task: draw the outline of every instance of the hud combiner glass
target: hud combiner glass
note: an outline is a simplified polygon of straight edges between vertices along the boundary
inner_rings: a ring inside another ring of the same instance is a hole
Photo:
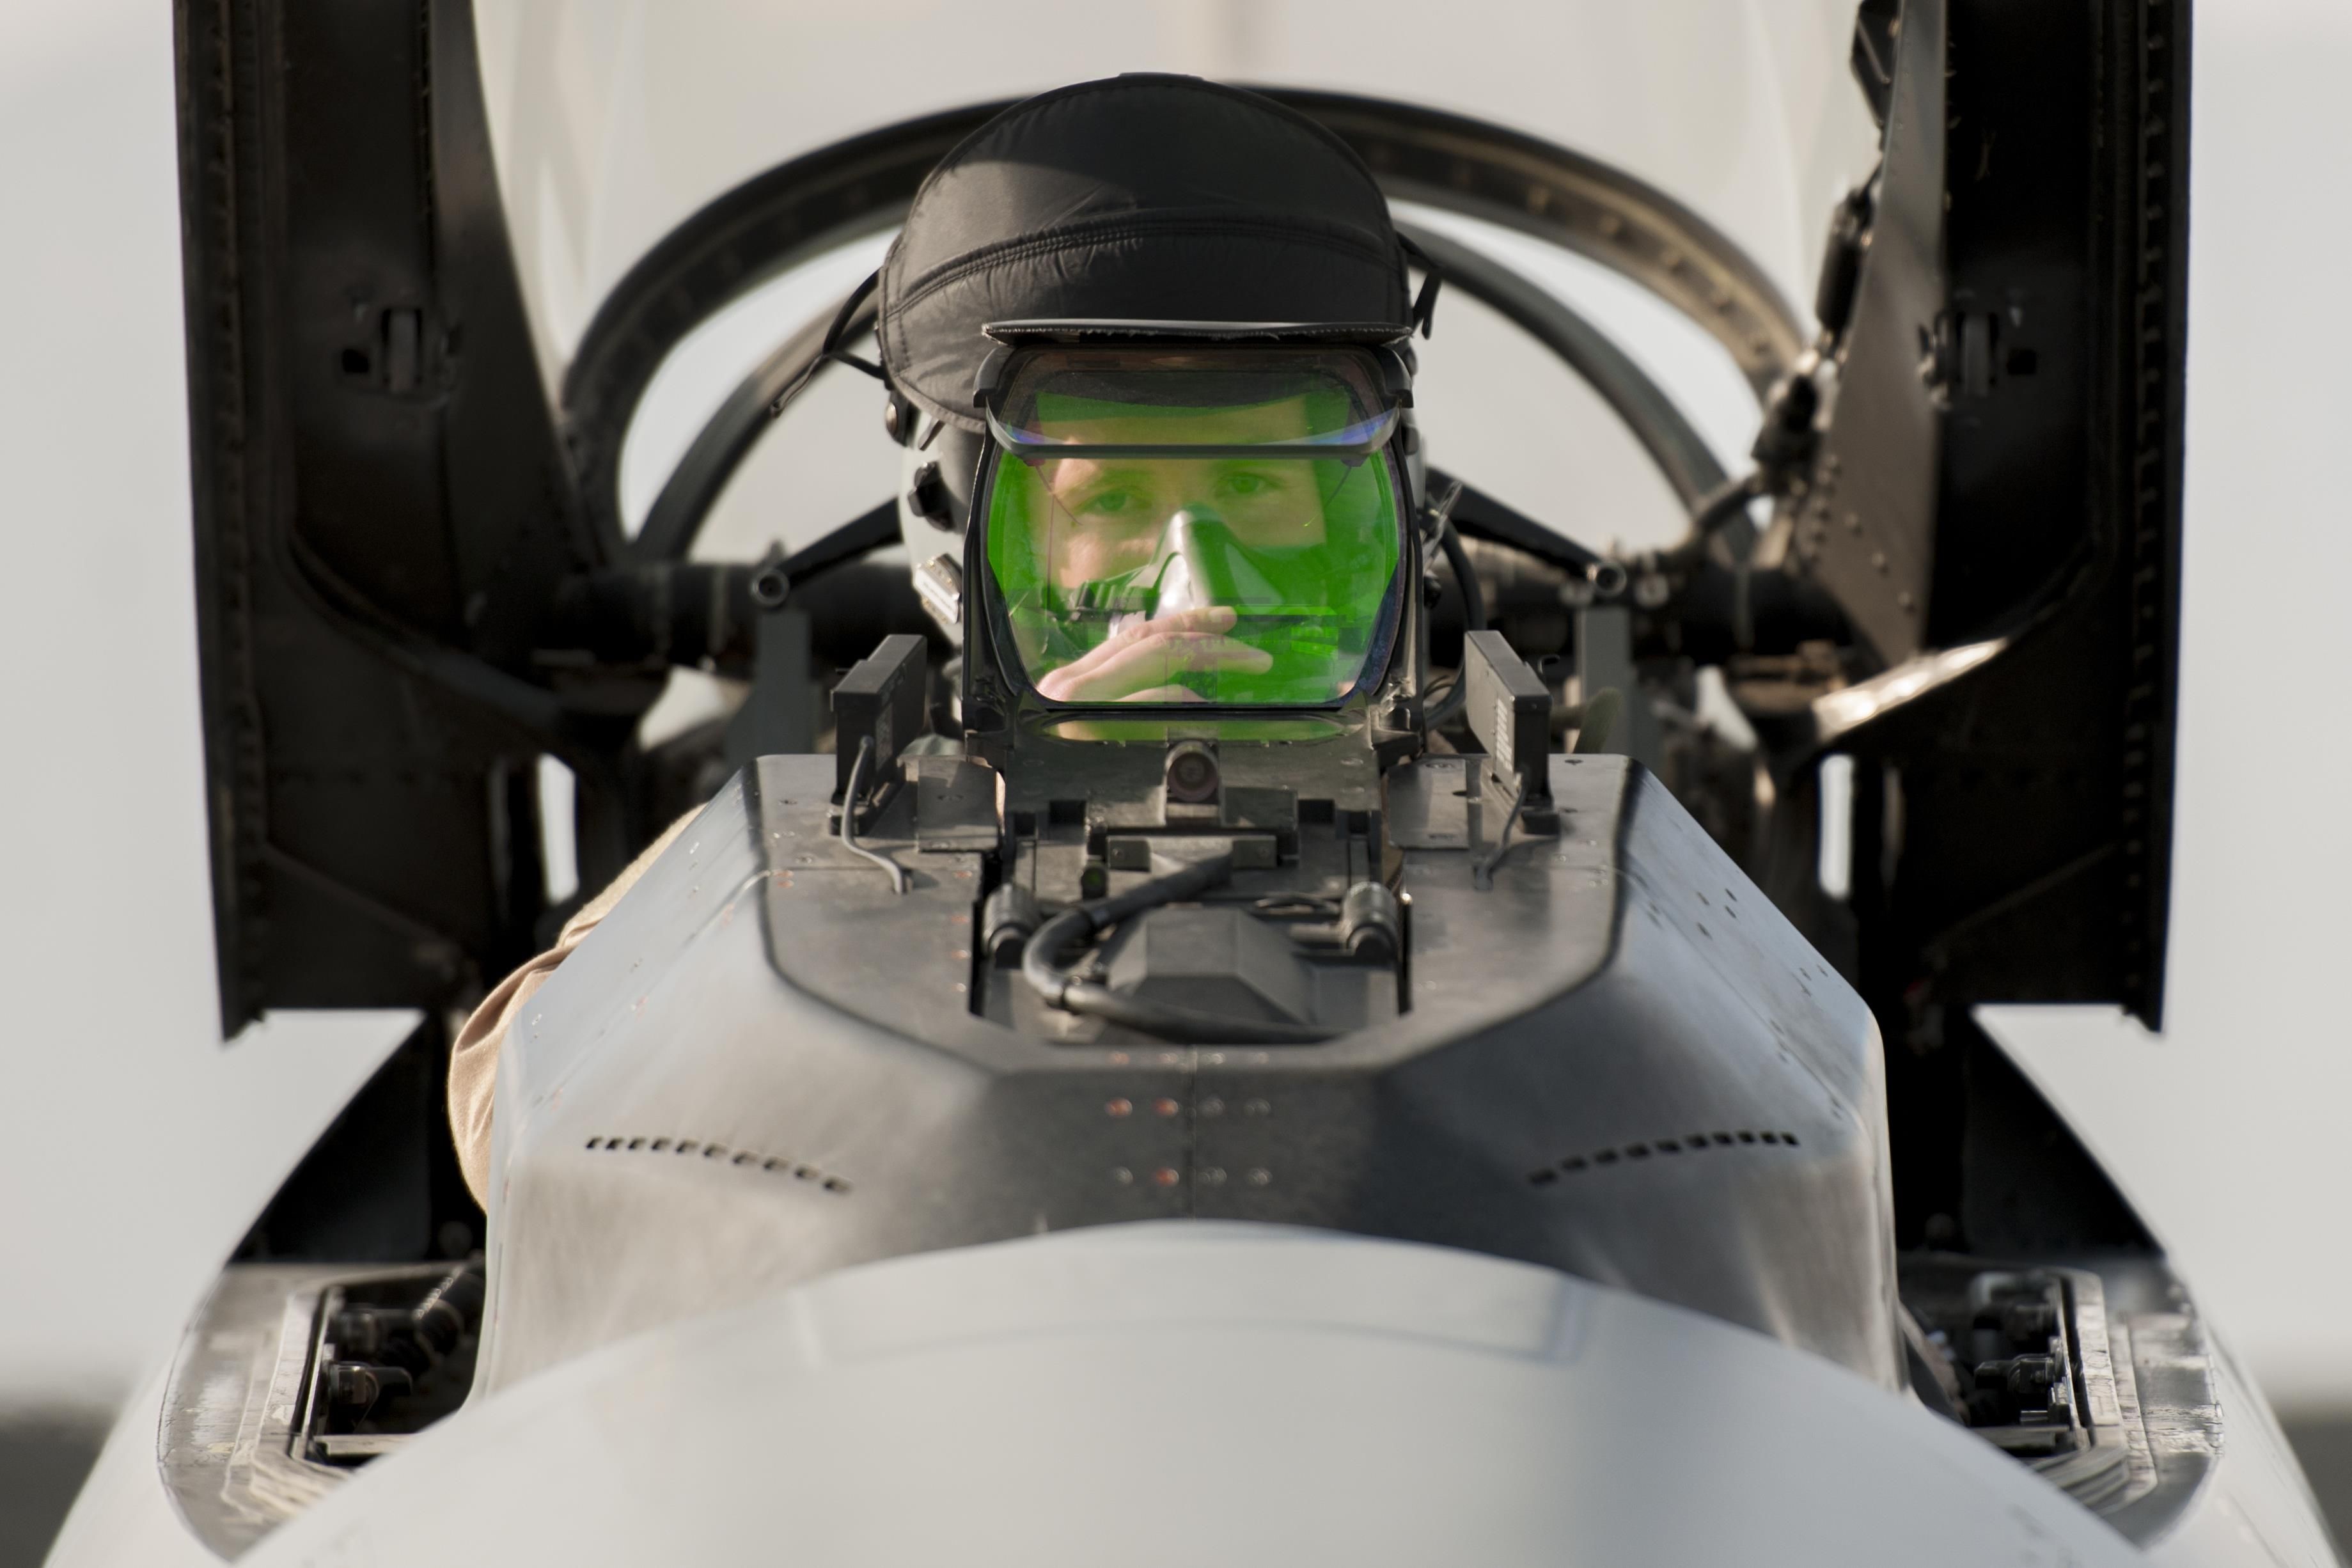
[[[1409,493],[1391,439],[1402,420],[1404,398],[1389,366],[1369,347],[1167,342],[1016,348],[983,400],[992,442],[982,476],[984,590],[1019,674],[1048,702],[1297,707],[1336,704],[1381,674],[1397,626]]]

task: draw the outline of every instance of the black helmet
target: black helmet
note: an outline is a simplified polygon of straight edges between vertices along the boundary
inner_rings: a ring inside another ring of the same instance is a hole
[[[1405,252],[1373,176],[1356,153],[1324,126],[1261,95],[1188,77],[1137,74],[1077,84],[1033,97],[1000,114],[948,154],[922,184],[880,273],[878,342],[893,385],[934,419],[971,433],[983,426],[972,402],[975,379],[992,345],[982,329],[991,323],[1041,319],[1411,324]]]

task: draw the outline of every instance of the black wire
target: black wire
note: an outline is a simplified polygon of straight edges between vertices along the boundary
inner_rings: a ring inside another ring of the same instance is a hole
[[[1441,550],[1457,579],[1464,603],[1465,631],[1475,632],[1487,629],[1487,611],[1480,584],[1458,533],[1449,518],[1444,521],[1439,541]]]
[[[1023,959],[1023,976],[1050,1006],[1063,1007],[1067,991],[1078,982],[1056,963],[1063,948],[1140,910],[1198,894],[1230,879],[1233,859],[1229,854],[1194,863],[1173,874],[1151,880],[1114,897],[1073,906],[1046,922],[1028,942]]]
[[[1487,629],[1487,613],[1478,578],[1449,516],[1441,514],[1438,543],[1457,581],[1464,603],[1465,635]],[[1458,713],[1467,699],[1462,676],[1458,671],[1453,682],[1426,708],[1424,722],[1427,729],[1436,730]],[[1463,658],[1466,666],[1466,648]]]
[[[1108,899],[1071,907],[1043,925],[1029,940],[1023,956],[1022,975],[1047,1005],[1167,1038],[1210,1044],[1266,1044],[1313,1043],[1330,1038],[1339,1031],[1321,1026],[1247,1020],[1145,1001],[1076,977],[1057,962],[1064,949],[1142,910],[1194,896],[1228,879],[1234,868],[1230,853],[1194,864]]]
[[[1493,874],[1509,847],[1512,832],[1525,805],[1528,786],[1526,777],[1521,775],[1494,850],[1474,866],[1474,889],[1482,891],[1491,890]]]

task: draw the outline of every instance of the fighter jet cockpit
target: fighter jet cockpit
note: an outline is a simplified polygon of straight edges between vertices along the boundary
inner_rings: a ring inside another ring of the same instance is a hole
[[[1755,111],[1807,134],[1624,162],[1412,95],[1101,72],[860,123],[672,205],[592,287],[531,104],[540,11],[439,0],[375,22],[184,7],[187,212],[200,560],[224,1007],[414,1005],[425,1019],[257,1218],[154,1394],[152,1465],[93,1483],[143,1499],[184,1562],[394,1561],[435,1552],[597,1563],[759,1552],[822,1561],[2158,1563],[2322,1562],[2331,1548],[2278,1436],[2142,1218],[1971,1012],[1998,1000],[2102,1000],[2154,1019],[2162,996],[2179,519],[2182,0],[1864,0],[1757,43],[1751,80],[1838,96]],[[1675,54],[1646,20],[1624,57],[1665,79]],[[599,178],[662,161],[614,132]]]

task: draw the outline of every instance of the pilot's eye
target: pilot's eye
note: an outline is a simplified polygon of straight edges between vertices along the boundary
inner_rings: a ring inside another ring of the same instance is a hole
[[[1140,498],[1130,489],[1108,489],[1082,498],[1075,509],[1075,514],[1080,518],[1092,517],[1116,518],[1133,515],[1141,507]]]
[[[1281,488],[1278,481],[1271,476],[1260,472],[1238,471],[1223,476],[1220,487],[1228,496],[1240,499],[1256,498],[1270,494]]]

